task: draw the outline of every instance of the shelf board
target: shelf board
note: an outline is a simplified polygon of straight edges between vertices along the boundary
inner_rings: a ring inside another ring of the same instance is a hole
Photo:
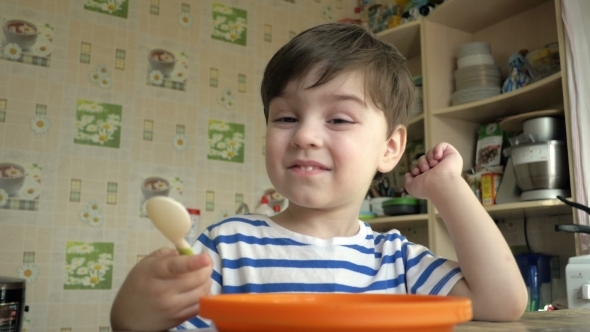
[[[376,34],[378,38],[396,47],[401,54],[408,59],[421,55],[420,36],[420,27],[421,19],[418,20],[414,21],[397,26],[393,28],[382,31]]]
[[[379,217],[374,219],[364,220],[375,230],[381,231],[394,228],[399,229],[418,226],[420,227],[427,226],[428,220],[428,214],[416,214],[412,215],[393,216]]]
[[[515,91],[468,103],[454,106],[433,111],[432,115],[482,123],[495,121],[501,118],[533,111],[536,111],[559,106],[563,104],[562,81],[562,76],[560,72],[554,74]]]
[[[488,206],[484,207],[491,217],[496,220],[501,219],[521,219],[525,217],[553,216],[558,215],[572,215],[572,208],[557,199],[549,199],[547,200],[542,200],[518,202]],[[436,214],[437,218],[441,218],[438,212]]]
[[[550,0],[520,0],[516,1],[512,0],[475,1],[471,0],[447,0],[426,17],[427,20],[449,27],[469,33],[474,33],[492,25],[529,10],[542,4]]]
[[[410,119],[409,120],[407,125],[408,127],[412,127],[412,126],[420,123],[423,122],[424,118],[424,114],[422,113]]]
[[[572,214],[572,208],[557,199],[550,199],[548,200],[527,201],[489,206],[485,207],[486,211],[491,215],[493,219],[506,219],[541,216],[566,215]]]

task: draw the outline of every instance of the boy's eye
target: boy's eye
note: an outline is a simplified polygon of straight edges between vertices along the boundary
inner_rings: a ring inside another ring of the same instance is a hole
[[[329,121],[330,123],[337,124],[349,124],[354,122],[343,119],[337,118],[339,119],[334,119]]]
[[[296,118],[292,117],[283,117],[275,120],[275,122],[293,123],[297,122],[298,120]]]

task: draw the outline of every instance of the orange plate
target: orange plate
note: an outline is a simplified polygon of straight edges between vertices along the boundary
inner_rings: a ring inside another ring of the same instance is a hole
[[[219,332],[232,331],[279,331],[283,332],[322,331],[364,331],[453,331],[455,325],[472,319],[472,308],[470,299],[450,296],[367,294],[319,293],[266,293],[264,294],[227,294],[203,297],[200,301],[200,316],[211,319]]]

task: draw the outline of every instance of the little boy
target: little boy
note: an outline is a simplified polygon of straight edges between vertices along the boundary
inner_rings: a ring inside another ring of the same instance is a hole
[[[425,247],[409,242],[396,229],[383,234],[372,231],[370,226],[358,220],[360,206],[372,181],[393,169],[404,152],[406,140],[405,124],[413,97],[413,84],[403,56],[393,47],[377,39],[361,27],[347,24],[325,24],[305,31],[281,48],[270,61],[265,71],[261,91],[267,125],[266,140],[266,168],[273,186],[290,201],[286,210],[275,216],[248,215],[231,217],[211,226],[200,236],[194,249],[202,254],[191,256],[180,256],[172,249],[160,249],[139,262],[128,275],[113,304],[111,315],[113,330],[160,331],[175,328],[199,328],[208,326],[208,322],[198,317],[200,297],[208,294],[282,292],[331,292],[452,295],[468,297],[472,300],[474,317],[479,320],[506,321],[519,319],[527,303],[527,293],[517,265],[502,235],[461,176],[462,158],[450,144],[440,143],[426,153],[406,177],[406,190],[413,196],[430,200],[438,210],[447,227],[457,252],[458,263],[436,257]]]

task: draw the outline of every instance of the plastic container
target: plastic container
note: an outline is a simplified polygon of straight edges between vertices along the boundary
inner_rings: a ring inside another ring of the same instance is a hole
[[[273,205],[272,210],[273,208],[274,215],[275,215],[281,212],[281,206],[279,205]]]
[[[191,246],[195,243],[199,235],[200,210],[198,209],[187,208],[187,210],[190,216],[191,220],[191,227],[187,234],[186,233],[185,239]]]
[[[260,214],[264,215],[271,216],[275,215],[275,212],[272,207],[270,207],[268,198],[264,195],[261,199],[260,205],[258,205],[254,211],[255,214]]]
[[[541,79],[559,71],[560,71],[560,65],[559,48],[557,43],[553,44],[548,44],[543,48],[529,52],[526,56],[526,66],[534,81]]]
[[[411,197],[398,197],[396,198],[392,198],[382,203],[384,212],[386,215],[393,216],[398,215],[419,214],[421,211],[421,200]]]
[[[377,217],[377,214],[373,212],[369,211],[360,211],[359,214],[358,218],[361,220],[368,220],[373,219]]]
[[[552,302],[551,294],[552,292],[551,286],[552,282],[551,267],[552,256],[543,254],[524,253],[526,254],[521,254],[515,255],[515,259],[526,285],[529,296],[529,301],[527,307],[527,311],[536,311],[539,309]]]
[[[278,293],[252,294],[225,294],[201,297],[199,313],[202,317],[211,319],[219,332],[231,331],[254,332],[278,331],[285,332],[327,332],[360,331],[366,332],[387,331],[437,332],[452,331],[455,325],[472,320],[472,302],[467,298],[448,296],[422,295],[380,294],[308,293]]]

